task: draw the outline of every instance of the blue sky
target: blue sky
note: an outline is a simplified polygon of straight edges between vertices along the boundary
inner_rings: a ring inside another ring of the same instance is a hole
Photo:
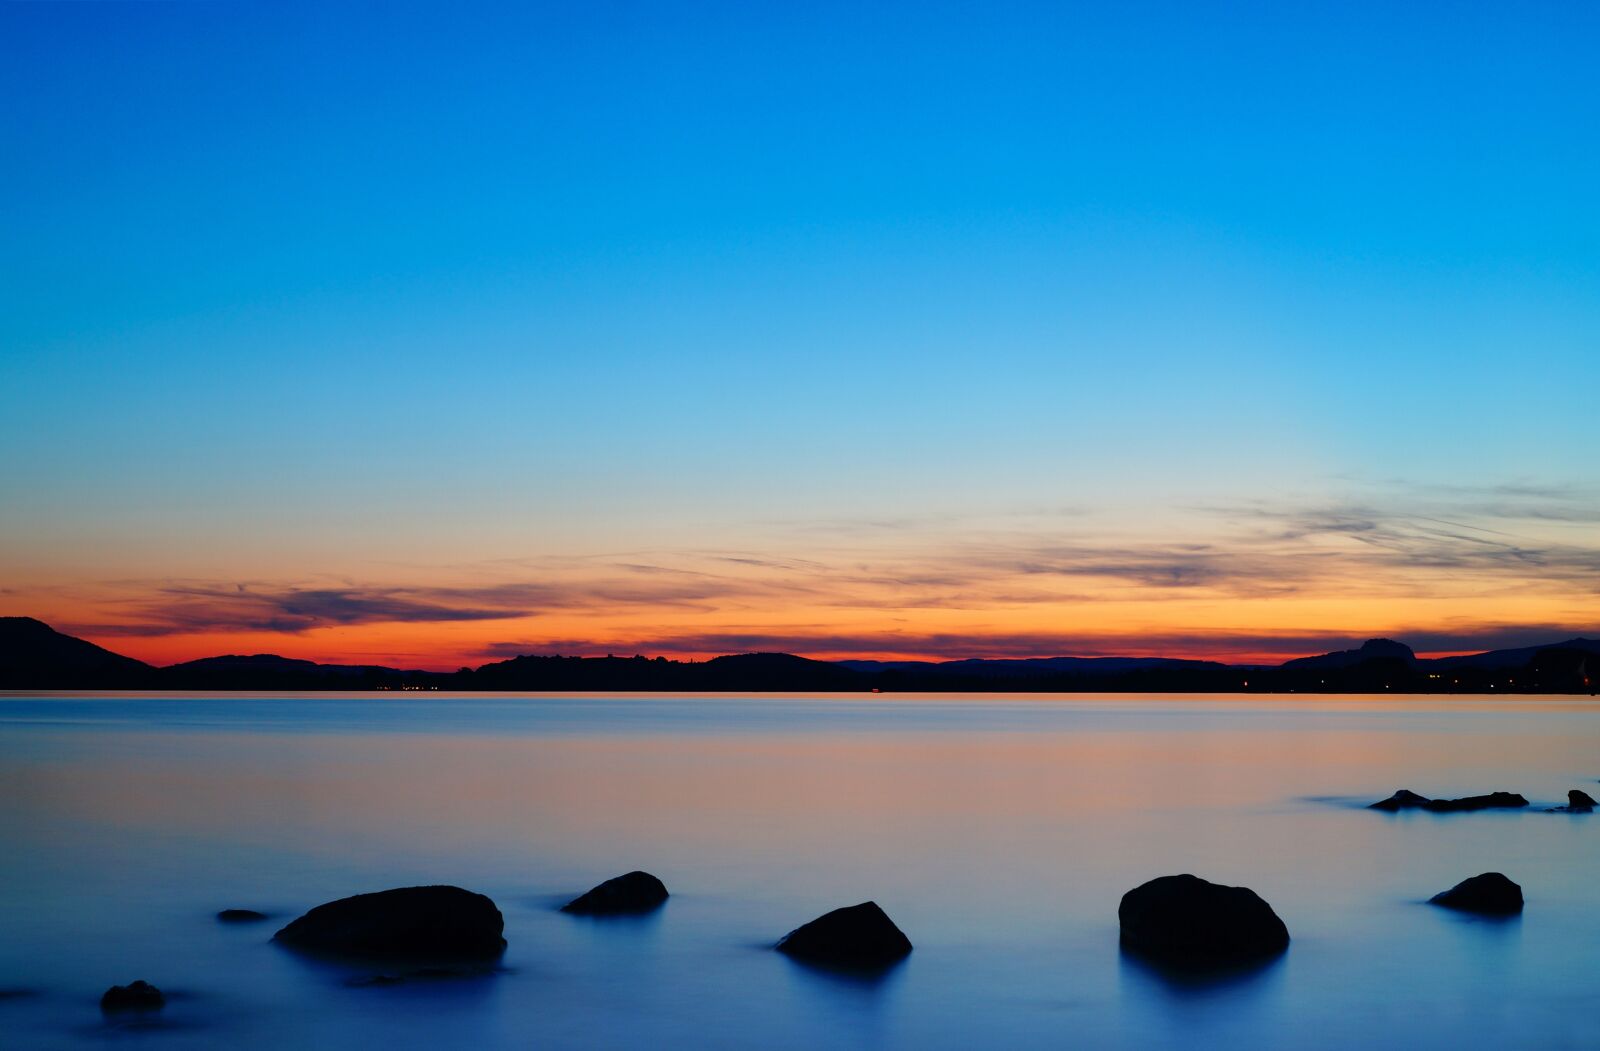
[[[1167,545],[1232,542],[1196,506],[1383,507],[1390,514],[1483,514],[1483,501],[1438,494],[1489,491],[1538,504],[1508,509],[1527,543],[1575,543],[1526,530],[1595,508],[1600,309],[1599,9],[1590,4],[1020,5],[343,5],[11,4],[0,8],[0,179],[8,206],[0,252],[0,499],[18,612],[68,588],[79,611],[106,581],[371,581],[396,562],[425,568],[702,545],[832,558],[772,526],[1033,513],[1062,507]],[[1566,594],[1555,607],[1582,623],[1594,608]]]

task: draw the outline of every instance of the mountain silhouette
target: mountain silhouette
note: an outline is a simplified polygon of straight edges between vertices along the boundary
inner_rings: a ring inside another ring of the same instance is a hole
[[[89,689],[96,688],[127,688],[142,685],[155,670],[143,662],[113,652],[81,639],[58,632],[39,620],[28,617],[0,617],[0,687],[14,685],[23,688]]]
[[[326,664],[269,654],[225,655],[194,660],[159,669],[157,675],[164,689],[359,689],[402,684],[411,676],[429,674],[368,665],[364,666]]]
[[[1524,647],[1442,658],[1437,661],[1439,665],[1452,668],[1475,668],[1488,669],[1520,667],[1532,663],[1538,653],[1550,650],[1560,650],[1581,652],[1600,657],[1600,640],[1578,637],[1562,642],[1542,646]]]
[[[1414,651],[1407,645],[1386,638],[1368,639],[1360,648],[1289,660],[1280,666],[1287,669],[1339,669],[1377,660],[1395,660],[1410,664],[1416,661]]]
[[[253,690],[281,691],[430,689],[475,691],[894,692],[1233,692],[1594,693],[1600,676],[1600,641],[1580,637],[1563,642],[1434,659],[1418,659],[1408,645],[1389,639],[1370,639],[1357,648],[1288,660],[1277,666],[1233,666],[1211,661],[1157,657],[1054,657],[927,661],[817,660],[784,653],[745,653],[697,661],[638,656],[579,657],[524,655],[446,673],[363,665],[326,664],[269,654],[221,655],[158,668],[59,632],[31,617],[0,617],[0,690],[82,689]]]

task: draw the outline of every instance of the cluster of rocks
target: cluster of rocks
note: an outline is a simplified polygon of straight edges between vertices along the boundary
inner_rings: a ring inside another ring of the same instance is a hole
[[[272,940],[301,952],[369,961],[426,964],[403,976],[384,973],[353,980],[352,985],[392,985],[412,977],[449,977],[472,972],[459,966],[498,959],[506,947],[503,916],[491,898],[455,886],[437,885],[393,889],[343,898],[319,905],[277,931]],[[1191,874],[1160,876],[1125,893],[1118,907],[1121,946],[1128,952],[1163,965],[1192,970],[1240,967],[1267,961],[1287,951],[1289,930],[1267,902],[1251,889],[1212,883]],[[772,946],[785,956],[824,967],[871,972],[889,967],[912,952],[912,943],[877,903],[871,901],[830,911],[788,933]],[[561,906],[561,912],[594,917],[637,915],[659,908],[670,897],[663,882],[647,872],[636,871],[606,881]],[[1428,899],[1432,904],[1485,915],[1519,914],[1525,904],[1520,887],[1499,872],[1474,876]],[[160,1011],[167,1000],[159,988],[143,980],[109,988],[99,1003],[107,1015]],[[1462,804],[1463,800],[1434,801],[1402,790],[1375,808],[1399,809],[1435,803]],[[227,909],[216,916],[227,923],[257,922],[269,917],[253,909]],[[1573,809],[1594,807],[1586,795],[1573,791]]]
[[[1416,809],[1439,813],[1475,811],[1487,809],[1517,809],[1529,807],[1529,801],[1521,794],[1499,790],[1486,794],[1450,799],[1426,797],[1407,789],[1400,789],[1387,798],[1371,804],[1367,808],[1389,812]],[[1597,804],[1585,791],[1574,789],[1568,792],[1568,806],[1546,808],[1544,812],[1592,813]]]

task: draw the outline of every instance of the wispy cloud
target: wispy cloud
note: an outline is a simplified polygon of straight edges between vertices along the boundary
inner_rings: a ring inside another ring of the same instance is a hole
[[[504,587],[485,589],[474,604],[455,589],[376,588],[276,588],[240,584],[232,586],[187,584],[158,587],[153,595],[131,607],[132,619],[119,623],[87,626],[99,635],[153,636],[218,632],[263,632],[298,633],[319,627],[382,623],[472,621],[522,617],[531,611]]]
[[[552,626],[546,638],[520,624],[514,634],[483,630],[485,657],[528,651],[705,653],[757,649],[837,653],[942,653],[955,656],[1133,652],[1307,652],[1361,641],[1283,613],[1302,599],[1369,601],[1432,599],[1460,603],[1462,621],[1416,625],[1410,639],[1423,650],[1467,649],[1573,633],[1600,618],[1600,532],[1581,527],[1595,509],[1587,492],[1514,485],[1466,491],[1380,489],[1359,500],[1264,503],[1180,509],[1156,523],[1113,529],[1105,518],[1070,514],[935,516],[929,521],[842,524],[837,533],[790,527],[752,536],[742,548],[641,549],[585,556],[538,556],[406,571],[433,582],[155,580],[108,584],[94,624],[66,624],[95,636],[156,636],[234,632],[302,633],[331,626],[543,619]],[[1537,594],[1549,612],[1532,628],[1500,627],[1496,602]],[[1128,603],[1139,605],[1137,633],[1075,630]],[[1259,614],[1259,630],[1222,634],[1204,627],[1224,607],[1233,625]],[[1061,630],[1012,632],[984,624],[1065,624]],[[905,627],[856,632],[863,620]],[[1486,511],[1485,496],[1509,505],[1505,513]],[[947,629],[957,619],[974,627],[960,637]],[[791,628],[752,627],[792,616]]]

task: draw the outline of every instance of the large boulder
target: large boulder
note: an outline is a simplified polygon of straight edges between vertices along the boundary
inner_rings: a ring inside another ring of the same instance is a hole
[[[100,1001],[101,1010],[105,1012],[152,1011],[161,1009],[165,1003],[165,997],[158,988],[143,980],[137,980],[125,986],[113,986],[104,993]]]
[[[644,913],[656,909],[667,900],[669,893],[660,879],[644,871],[634,871],[602,883],[563,906],[561,911],[585,915],[620,915]]]
[[[1291,940],[1285,925],[1266,902],[1248,888],[1218,885],[1189,874],[1159,877],[1125,893],[1118,908],[1122,946],[1131,951],[1164,963],[1190,967],[1228,966],[1262,960],[1283,953]]]
[[[490,898],[458,887],[438,885],[394,889],[348,897],[317,906],[275,933],[274,940],[298,949],[329,954],[368,957],[433,958],[485,958],[498,956],[505,948],[502,915]]]
[[[828,966],[848,968],[880,968],[896,962],[911,952],[913,947],[905,935],[876,903],[868,902],[834,910],[792,931],[777,943],[776,950],[793,958]]]
[[[245,923],[260,922],[269,918],[266,914],[255,910],[238,908],[230,908],[219,911],[216,915],[217,920],[224,923]]]
[[[1524,901],[1520,886],[1499,872],[1490,872],[1466,879],[1449,890],[1437,894],[1430,899],[1431,903],[1459,910],[1492,915],[1514,914],[1523,911]]]

